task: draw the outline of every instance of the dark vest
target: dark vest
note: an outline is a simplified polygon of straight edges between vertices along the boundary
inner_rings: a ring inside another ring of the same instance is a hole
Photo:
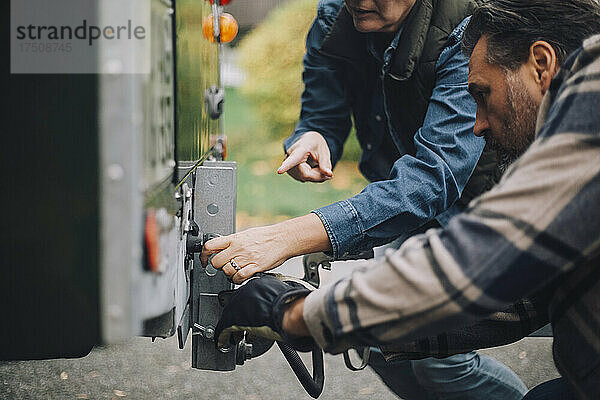
[[[441,53],[446,46],[449,35],[467,16],[471,15],[477,4],[477,0],[417,0],[404,23],[403,30],[398,47],[392,59],[390,71],[384,78],[384,90],[392,126],[398,134],[407,153],[415,156],[416,151],[413,140],[415,132],[422,126],[436,81],[435,67]],[[322,44],[320,52],[339,61],[344,80],[347,84],[349,100],[353,113],[358,138],[362,146],[368,139],[370,130],[366,116],[370,113],[373,90],[373,79],[379,79],[380,73],[376,62],[368,51],[366,34],[358,32],[355,28],[351,16],[345,7],[342,7],[330,32]],[[473,198],[492,187],[495,183],[496,155],[486,149],[475,171],[465,189],[461,201],[466,204]],[[387,160],[390,170],[394,160]]]

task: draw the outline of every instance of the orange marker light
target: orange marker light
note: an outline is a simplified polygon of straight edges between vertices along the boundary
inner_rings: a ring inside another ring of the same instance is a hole
[[[222,43],[227,43],[232,41],[236,36],[238,32],[238,23],[232,15],[228,13],[223,13],[220,17],[220,39]],[[211,42],[215,42],[213,21],[214,21],[213,13],[203,19],[203,25],[202,23],[204,37]]]
[[[156,214],[154,209],[149,209],[147,212],[144,233],[146,257],[146,268],[153,272],[160,272],[160,249],[159,230],[156,218]]]
[[[227,160],[227,136],[225,135],[211,135],[210,138],[210,146],[214,148],[217,153],[221,155],[223,160]]]

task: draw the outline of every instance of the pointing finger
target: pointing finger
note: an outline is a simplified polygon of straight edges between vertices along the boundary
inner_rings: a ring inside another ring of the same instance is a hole
[[[296,149],[283,161],[281,165],[277,171],[278,174],[283,174],[292,168],[304,162],[308,159],[309,153],[301,149]]]

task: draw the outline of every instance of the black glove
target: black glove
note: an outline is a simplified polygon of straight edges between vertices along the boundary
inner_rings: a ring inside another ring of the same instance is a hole
[[[220,348],[239,342],[243,337],[244,330],[250,335],[288,343],[298,351],[311,351],[316,344],[311,337],[291,337],[285,334],[282,329],[282,322],[283,316],[290,303],[299,298],[306,296],[312,291],[295,282],[284,282],[271,275],[265,275],[261,277],[253,279],[238,289],[234,290],[228,303],[224,308],[222,316],[215,329],[215,337]]]

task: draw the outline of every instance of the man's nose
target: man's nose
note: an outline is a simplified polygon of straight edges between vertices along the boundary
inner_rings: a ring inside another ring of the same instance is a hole
[[[487,119],[487,116],[482,112],[478,109],[476,115],[476,119],[474,129],[474,134],[479,137],[484,136],[485,132],[489,130],[489,123]]]

